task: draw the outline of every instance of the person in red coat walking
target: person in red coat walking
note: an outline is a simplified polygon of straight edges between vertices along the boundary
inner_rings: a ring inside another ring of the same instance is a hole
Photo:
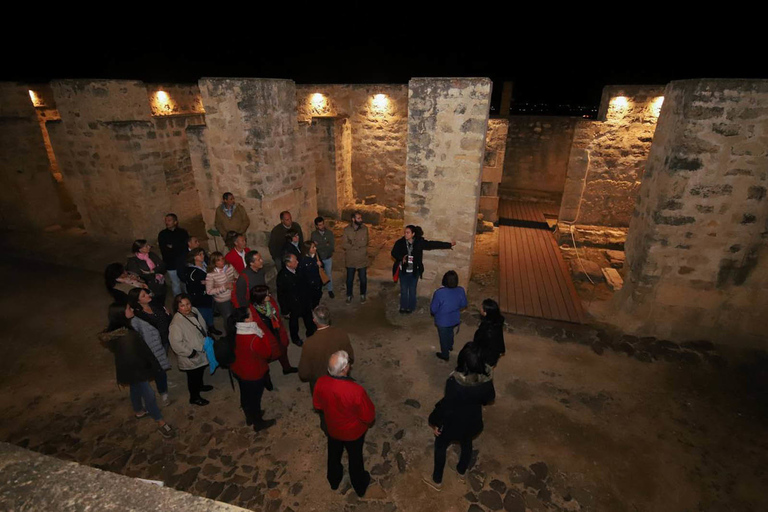
[[[250,294],[251,304],[250,308],[252,316],[256,324],[265,334],[267,340],[273,348],[273,353],[278,355],[269,361],[279,360],[284,375],[298,372],[298,368],[291,366],[289,361],[287,349],[289,340],[284,324],[275,301],[270,295],[268,285],[258,285],[251,288]],[[271,383],[268,379],[267,389],[271,391]]]
[[[350,482],[358,496],[363,497],[371,480],[370,474],[364,469],[363,450],[365,434],[375,419],[375,408],[364,388],[348,376],[350,369],[349,357],[346,351],[341,350],[331,355],[328,365],[328,375],[320,377],[316,383],[313,396],[313,406],[323,413],[327,429],[328,449],[327,478],[333,491],[339,488],[343,475],[342,456],[345,448],[348,453]]]
[[[245,256],[250,250],[246,245],[246,238],[244,234],[238,234],[234,240],[233,248],[225,255],[226,262],[233,266],[236,271],[236,274],[240,274],[246,267]]]
[[[261,408],[261,401],[269,373],[269,362],[281,355],[278,347],[270,343],[266,332],[258,326],[253,316],[251,308],[243,307],[236,310],[230,317],[230,324],[227,329],[228,335],[234,337],[234,345],[235,359],[230,368],[235,375],[239,384],[241,406],[245,415],[247,425],[252,425],[255,432],[274,426],[276,419],[265,420]]]

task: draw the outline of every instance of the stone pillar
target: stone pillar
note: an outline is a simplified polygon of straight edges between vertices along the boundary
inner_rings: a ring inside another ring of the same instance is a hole
[[[507,119],[490,119],[488,125],[481,188],[481,194],[479,206],[479,213],[483,214],[484,220],[491,222],[498,222],[499,189],[502,179],[505,157],[506,143],[509,123]]]
[[[302,169],[297,158],[296,138],[297,122],[295,83],[289,80],[255,79],[226,79],[206,78],[199,81],[206,117],[206,128],[196,129],[195,140],[191,145],[193,167],[198,178],[207,178],[200,183],[211,187],[201,186],[200,198],[207,227],[213,228],[214,210],[220,203],[223,192],[232,192],[248,213],[251,221],[248,233],[249,247],[266,252],[270,230],[279,222],[279,212],[288,209],[307,235],[317,213],[314,169]]]
[[[492,85],[490,80],[485,78],[420,78],[409,81],[407,167],[404,222],[408,224],[421,225],[428,240],[455,241],[457,245],[451,250],[425,251],[424,258],[425,272],[418,293],[428,296],[439,286],[444,272],[452,269],[458,272],[461,286],[467,286],[470,278],[474,242]]]
[[[514,82],[510,81],[504,81],[503,84],[500,106],[499,115],[503,117],[506,117],[510,115],[510,110],[512,103],[512,97]]]
[[[0,179],[2,183],[0,190],[0,213],[4,227],[11,229],[40,229],[61,222],[62,213],[41,128],[27,86],[15,83],[0,83]]]
[[[664,101],[626,242],[628,272],[623,289],[614,298],[618,321],[642,335],[652,335],[680,340],[702,338],[729,344],[765,348],[765,319],[768,314],[768,204],[766,197],[768,177],[768,80],[688,80],[669,83],[664,92]]]

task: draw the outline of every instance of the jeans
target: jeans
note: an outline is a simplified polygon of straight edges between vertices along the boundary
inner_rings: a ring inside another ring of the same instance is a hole
[[[183,289],[183,285],[178,275],[177,270],[167,270],[167,275],[171,285],[172,291],[174,297],[182,293]]]
[[[203,307],[198,307],[199,312],[205,321],[208,329],[215,326],[212,324],[214,323],[213,308]]]
[[[231,301],[219,302],[214,302],[214,309],[219,312],[223,320],[225,333],[226,333],[228,326],[228,320],[234,310],[234,308]]]
[[[138,413],[144,410],[146,410],[150,416],[157,421],[162,420],[162,415],[156,401],[155,395],[149,383],[150,382],[138,382],[130,385],[130,397],[134,412]],[[142,399],[144,403],[142,404]]]
[[[409,311],[413,311],[416,309],[417,301],[417,294],[418,275],[414,272],[409,273],[401,271],[399,275],[400,285],[400,309]]]
[[[454,440],[448,439],[438,435],[435,439],[434,468],[432,478],[435,483],[441,483],[446,460],[446,452],[448,447]],[[460,458],[456,469],[461,474],[465,474],[471,461],[472,449],[472,437],[468,436],[460,440],[461,448]]]
[[[332,272],[332,257],[329,258],[322,260],[323,267],[325,272],[330,280],[326,285],[328,293],[333,291]]]
[[[247,421],[253,423],[262,419],[261,410],[261,402],[264,390],[265,379],[253,380],[243,380],[238,377],[237,380],[239,384],[240,392],[240,403]]]
[[[183,370],[187,376],[187,381],[190,400],[195,400],[201,398],[200,393],[204,384],[203,379],[205,369],[208,365],[191,370]]]
[[[443,327],[437,326],[439,338],[441,353],[445,358],[449,357],[449,352],[453,350],[454,342],[454,338],[455,326]]]
[[[361,296],[366,294],[367,288],[367,268],[361,268],[357,269],[348,267],[346,268],[347,272],[346,284],[347,292],[347,297],[353,297],[353,285],[354,281],[355,271],[357,271],[359,279],[360,287],[360,292]]]
[[[327,437],[328,441],[327,477],[332,489],[338,488],[343,477],[343,467],[341,461],[344,449],[346,448],[348,457],[350,482],[358,496],[362,496],[365,492],[370,482],[370,474],[364,469],[363,452],[365,433],[361,437],[353,441],[342,441]]]
[[[167,394],[168,390],[168,384],[167,375],[165,370],[162,370],[155,375],[155,381],[158,393],[162,395]]]

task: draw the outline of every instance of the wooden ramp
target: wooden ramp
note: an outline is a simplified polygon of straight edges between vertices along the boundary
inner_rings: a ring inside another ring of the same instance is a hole
[[[500,307],[503,312],[583,324],[585,320],[583,308],[557,244],[544,219],[545,210],[537,203],[502,201],[499,210]]]

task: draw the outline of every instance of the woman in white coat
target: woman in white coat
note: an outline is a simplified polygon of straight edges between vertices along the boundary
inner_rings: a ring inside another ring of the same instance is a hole
[[[178,365],[180,370],[186,373],[191,404],[202,406],[207,405],[209,401],[201,397],[200,392],[213,390],[213,386],[203,384],[204,369],[209,365],[204,349],[204,340],[207,334],[207,327],[205,321],[199,311],[192,306],[188,294],[178,294],[174,300],[174,308],[175,314],[170,325],[169,337],[171,346],[178,357]]]

